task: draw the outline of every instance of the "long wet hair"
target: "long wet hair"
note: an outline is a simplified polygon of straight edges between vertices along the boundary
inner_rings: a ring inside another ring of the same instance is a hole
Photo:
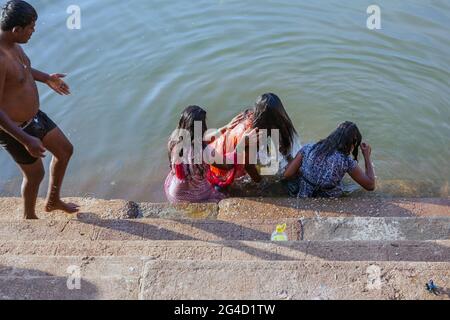
[[[362,136],[357,126],[352,122],[347,121],[341,124],[334,132],[330,134],[327,138],[320,141],[315,145],[314,149],[315,156],[320,157],[324,157],[328,156],[337,151],[349,156],[352,150],[352,147],[354,147],[353,152],[353,156],[356,161],[358,161],[359,148],[361,144],[362,140]]]
[[[291,152],[297,133],[289,116],[286,111],[280,98],[276,95],[272,93],[265,93],[258,98],[253,109],[253,116],[252,127],[255,128],[268,130],[268,134],[270,137],[270,130],[274,129],[278,129],[280,133],[280,151],[283,156],[288,156]]]
[[[169,139],[168,146],[168,154],[171,168],[173,164],[173,149],[182,141],[183,137],[180,135],[179,130],[186,130],[189,132],[191,140],[190,142],[193,150],[194,142],[196,138],[194,132],[195,122],[202,122],[202,133],[200,137],[196,137],[203,140],[203,136],[207,130],[206,119],[206,111],[200,107],[195,105],[187,107],[182,113],[180,118],[179,123],[176,129],[172,134]],[[189,158],[186,158],[186,155],[180,154],[180,156],[186,159],[190,162],[185,164],[194,164],[194,167],[194,169],[203,174],[204,172],[203,166],[199,164],[195,164],[194,163],[194,154],[188,155]],[[203,141],[197,141],[197,143],[201,143],[204,147]]]

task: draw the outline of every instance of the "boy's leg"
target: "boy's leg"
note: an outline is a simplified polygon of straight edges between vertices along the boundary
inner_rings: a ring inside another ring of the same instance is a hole
[[[79,209],[78,205],[70,203],[65,203],[61,200],[60,195],[61,188],[66,170],[70,159],[73,153],[73,146],[60,129],[56,127],[56,128],[49,132],[43,139],[43,143],[45,147],[53,156],[50,166],[50,174],[49,187],[46,202],[46,211],[49,212],[56,210],[61,210],[70,213],[76,213]]]
[[[24,202],[24,219],[39,219],[36,215],[35,210],[36,202],[40,185],[44,177],[45,173],[44,167],[41,159],[38,159],[34,164],[26,165],[19,165],[20,168],[23,174],[23,181],[21,191]]]

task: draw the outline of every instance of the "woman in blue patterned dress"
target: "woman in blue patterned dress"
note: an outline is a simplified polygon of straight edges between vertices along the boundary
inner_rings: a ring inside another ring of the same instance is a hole
[[[284,174],[285,178],[290,179],[296,178],[296,183],[289,183],[289,192],[291,196],[304,197],[339,197],[343,195],[342,180],[347,172],[351,178],[365,189],[371,191],[375,190],[376,180],[374,171],[371,160],[371,149],[370,145],[363,143],[361,134],[357,126],[351,122],[345,122],[338,127],[329,137],[315,144],[309,144],[304,146],[293,161],[289,165]],[[361,149],[365,160],[365,172],[358,165],[358,157],[359,149]]]

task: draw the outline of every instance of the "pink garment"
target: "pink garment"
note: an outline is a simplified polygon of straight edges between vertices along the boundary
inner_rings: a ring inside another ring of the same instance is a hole
[[[169,202],[174,203],[178,203],[187,202],[191,203],[214,202],[218,202],[226,197],[225,195],[216,190],[206,179],[206,171],[209,167],[204,164],[205,174],[202,174],[195,169],[193,165],[182,165],[186,174],[186,178],[180,179],[177,175],[174,167],[167,177],[164,185],[166,196]]]

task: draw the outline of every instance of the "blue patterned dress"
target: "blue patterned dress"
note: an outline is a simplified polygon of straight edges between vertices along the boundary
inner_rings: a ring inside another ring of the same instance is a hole
[[[300,170],[301,174],[296,182],[296,186],[292,185],[289,189],[290,196],[305,197],[339,197],[343,195],[342,181],[345,175],[355,169],[358,163],[349,156],[337,151],[325,157],[316,157],[314,149],[315,144],[307,144],[300,151],[303,157],[302,165]]]

